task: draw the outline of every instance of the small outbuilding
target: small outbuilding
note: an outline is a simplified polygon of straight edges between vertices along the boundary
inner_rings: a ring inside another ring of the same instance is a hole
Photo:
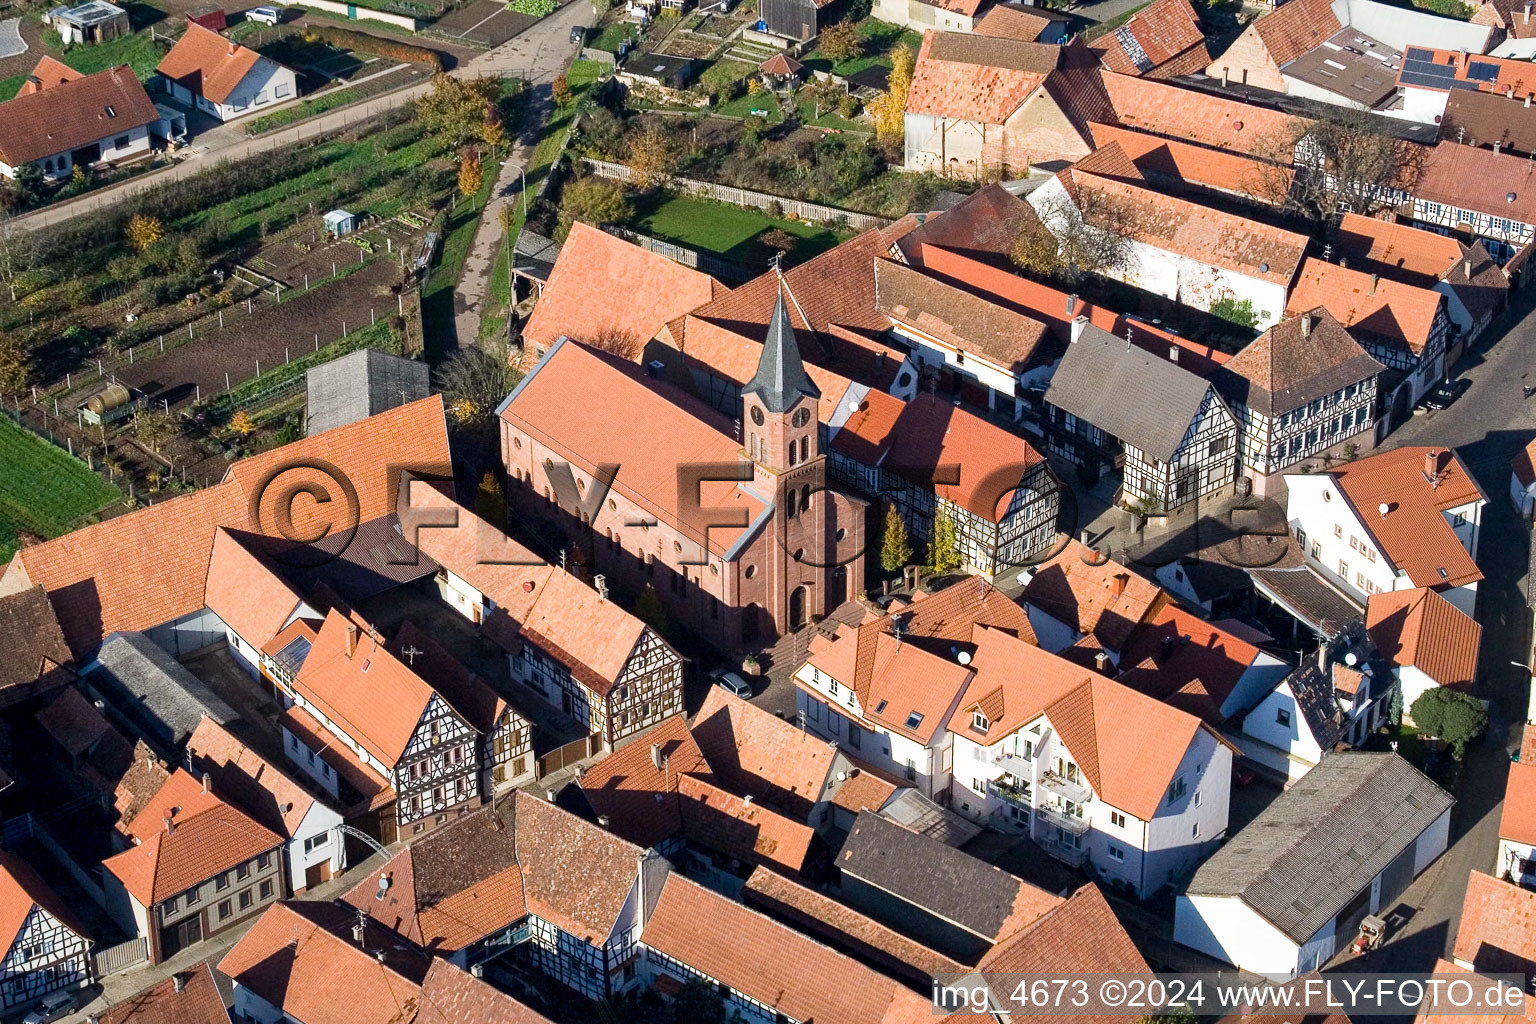
[[[133,413],[137,406],[128,388],[120,383],[112,383],[105,387],[86,402],[82,410],[82,416],[85,422],[93,426],[99,426],[115,422]]]
[[[425,363],[370,349],[363,349],[316,366],[307,370],[306,432],[309,436],[352,423],[427,396],[430,392],[429,368]]]
[[[792,89],[799,83],[803,70],[803,64],[784,53],[777,53],[759,66],[759,71],[766,85],[771,89]]]
[[[227,27],[227,14],[223,6],[218,4],[209,4],[192,9],[185,14],[188,22],[197,24],[212,31],[223,32]]]
[[[43,21],[58,32],[64,44],[96,44],[128,35],[132,32],[128,14],[124,9],[104,0],[87,0],[87,2],[72,6],[65,5],[50,9]]]
[[[355,215],[343,209],[335,209],[323,215],[324,226],[328,234],[335,238],[352,233],[357,225]]]

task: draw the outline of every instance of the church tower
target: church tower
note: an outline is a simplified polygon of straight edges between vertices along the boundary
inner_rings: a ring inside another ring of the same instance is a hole
[[[821,449],[817,411],[820,392],[805,370],[786,302],[787,284],[781,277],[757,372],[742,390],[744,453],[754,466],[753,488],[775,505],[763,603],[780,634],[800,628],[814,614],[825,614],[828,609],[827,576],[833,562],[831,540],[832,493],[827,490],[826,462]]]

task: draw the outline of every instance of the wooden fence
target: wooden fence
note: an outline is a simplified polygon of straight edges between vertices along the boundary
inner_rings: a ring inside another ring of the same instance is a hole
[[[97,949],[92,953],[95,977],[101,979],[128,970],[148,960],[147,940],[143,937],[138,937],[116,945]]]
[[[597,733],[570,742],[537,758],[536,776],[540,778],[569,765],[573,765],[595,754],[602,746],[601,736]]]
[[[675,177],[670,180],[670,188],[743,207],[765,210],[772,208],[782,211],[782,215],[819,223],[846,223],[849,228],[860,231],[887,226],[892,222],[886,219],[811,202],[690,178]],[[628,182],[633,172],[629,165],[584,158],[585,165],[598,175]]]

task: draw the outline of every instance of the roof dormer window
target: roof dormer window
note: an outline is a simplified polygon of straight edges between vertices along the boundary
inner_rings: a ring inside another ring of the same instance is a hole
[[[973,729],[978,732],[985,734],[988,730],[990,726],[989,718],[980,710],[973,711]]]

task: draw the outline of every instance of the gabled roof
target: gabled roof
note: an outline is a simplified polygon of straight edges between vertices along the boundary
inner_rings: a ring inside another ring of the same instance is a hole
[[[691,726],[692,736],[714,774],[714,780],[735,793],[746,794],[800,820],[805,820],[822,792],[835,757],[832,746],[774,715],[713,685]]]
[[[163,753],[171,753],[185,743],[205,715],[223,724],[239,721],[240,715],[213,689],[143,633],[129,632],[109,636],[98,650],[95,660],[84,666],[83,683],[111,704],[142,736]]]
[[[1522,99],[1536,95],[1536,71],[1528,60],[1510,59],[1459,50],[1436,49],[1428,46],[1415,46],[1406,50],[1404,64],[1398,76],[1398,84],[1406,88],[1420,88],[1453,94],[1465,90],[1488,92]]]
[[[1291,314],[1322,307],[1349,330],[1403,345],[1414,353],[1421,352],[1429,339],[1443,300],[1441,293],[1309,256],[1303,265],[1287,303],[1286,313]]]
[[[34,908],[39,908],[53,917],[66,928],[89,941],[91,937],[67,906],[33,868],[24,859],[8,851],[0,851],[0,955],[11,948]]]
[[[1333,244],[1335,253],[1356,269],[1373,272],[1423,287],[1432,287],[1462,256],[1462,244],[1453,237],[1402,223],[1346,212],[1341,218]]]
[[[1219,387],[1230,401],[1267,416],[1278,416],[1380,374],[1386,368],[1368,353],[1325,307],[1320,306],[1276,323],[1225,363],[1217,377]]]
[[[422,1002],[413,1024],[553,1024],[550,1020],[517,1000],[444,959],[433,959],[422,982]]]
[[[1021,600],[1071,627],[1077,633],[1094,635],[1108,650],[1121,651],[1130,639],[1135,628],[1171,600],[1162,588],[1117,562],[1069,538],[1054,556],[1041,564],[1022,593]]]
[[[1536,223],[1536,172],[1528,157],[1445,141],[1436,145],[1423,165],[1411,191],[1417,199],[1450,205],[1453,209],[1470,210],[1494,217],[1518,220],[1528,224]]]
[[[433,396],[368,419],[235,462],[221,483],[141,509],[17,551],[0,584],[5,594],[39,584],[46,587],[72,650],[80,658],[94,650],[108,633],[146,630],[203,608],[215,531],[220,527],[262,535],[270,542],[282,542],[275,526],[280,496],[313,483],[331,502],[293,502],[292,535],[313,535],[324,525],[338,539],[350,536],[328,517],[349,504],[338,490],[337,476],[311,466],[319,458],[356,490],[356,520],[365,524],[395,511],[395,469],[448,473],[450,458],[441,396]]]
[[[890,260],[875,260],[876,307],[901,324],[965,355],[978,355],[1000,366],[1006,372],[1019,372],[1050,357],[1056,349],[1044,323]]]
[[[576,937],[598,946],[605,942],[617,924],[634,887],[643,850],[548,802],[524,791],[515,792],[517,848],[527,910]]]
[[[293,839],[305,817],[316,802],[314,795],[215,721],[205,716],[186,744],[191,772],[209,775],[213,788],[226,799],[286,839]]]
[[[647,849],[682,831],[682,819],[676,794],[681,775],[711,776],[710,768],[681,713],[667,718],[588,768],[577,782],[594,812],[609,819],[608,828],[618,836]],[[658,769],[653,759],[653,747],[662,764]]]
[[[1029,723],[1049,706],[1083,684],[1094,673],[1067,659],[999,631],[982,630],[970,664],[974,674],[948,723],[949,729],[982,745],[990,745]],[[978,710],[987,718],[987,729],[977,729],[973,716]]]
[[[508,704],[486,682],[464,665],[441,644],[411,619],[402,622],[386,647],[398,659],[404,661],[441,696],[462,719],[483,736],[491,736]]]
[[[1475,678],[1482,627],[1439,593],[1426,587],[1372,594],[1367,601],[1366,625],[1380,653],[1398,667],[1416,666],[1437,683],[1469,692]]]
[[[917,57],[906,105],[906,113],[955,118],[990,124],[1002,124],[1041,86],[1047,75],[1057,67],[1061,50],[1059,46],[965,33],[929,30],[925,35]]]
[[[1523,487],[1529,488],[1536,484],[1536,440],[1533,440],[1511,459],[1511,472]]]
[[[32,683],[54,671],[72,666],[74,660],[57,617],[44,589],[38,586],[0,597],[0,642],[7,655],[0,663],[0,689]]]
[[[866,810],[858,814],[836,861],[839,870],[990,942],[998,941],[1025,927],[1061,902],[1059,898],[993,865]],[[902,911],[893,911],[899,921]]]
[[[553,270],[523,334],[531,345],[547,349],[563,335],[588,344],[621,342],[635,347],[635,353],[673,320],[703,306],[724,292],[723,286],[706,274],[682,265],[587,224],[576,221],[562,246]]]
[[[1510,763],[1499,827],[1499,837],[1514,842],[1536,845],[1536,762],[1520,761]]]
[[[366,763],[308,712],[295,705],[285,709],[279,719],[281,727],[291,733],[334,770],[338,778],[355,792],[363,810],[375,810],[395,799],[392,784],[371,765]]]
[[[182,36],[160,62],[156,69],[159,74],[184,86],[194,93],[216,103],[224,103],[240,83],[262,58],[257,52],[241,45],[189,19]]]
[[[1077,338],[1069,344],[1046,391],[1045,401],[1146,452],[1150,457],[1167,462],[1178,451],[1211,390],[1210,383],[1177,363],[1153,354],[1091,324],[1084,324]]]
[[[1034,209],[1023,199],[1010,192],[999,183],[984,186],[944,211],[923,214],[916,225],[893,243],[899,258],[913,268],[922,269],[924,265],[924,250],[930,246],[1011,268],[1008,255],[1013,242],[1022,229],[1039,223]]]
[[[1387,558],[1407,573],[1411,582],[1420,587],[1453,587],[1480,580],[1483,575],[1446,518],[1447,510],[1482,500],[1477,483],[1455,452],[1429,446],[1407,446],[1370,455],[1327,472]],[[1425,474],[1430,464],[1436,468],[1432,479]],[[1380,514],[1381,505],[1387,505],[1387,515]]]
[[[1143,175],[1250,196],[1262,196],[1270,183],[1290,182],[1291,168],[1239,155],[1114,125],[1095,123],[1090,126],[1094,144],[1100,148],[1116,142]]]
[[[1528,38],[1536,34],[1536,22],[1531,22],[1529,9],[1525,5],[1524,0],[1483,0],[1471,20],[1473,24],[1490,25],[1504,29],[1508,36],[1517,39]]]
[[[973,32],[981,35],[1007,38],[1027,42],[1037,41],[1039,37],[1047,28],[1064,20],[1062,15],[1043,7],[1027,7],[1009,3],[995,3],[973,24]]]
[[[218,985],[213,976],[210,961],[204,961],[175,975],[144,991],[97,1014],[99,1024],[230,1024],[231,1019]]]
[[[380,763],[392,768],[398,763],[435,694],[430,685],[390,652],[369,624],[334,609],[329,612],[312,649],[292,684],[294,688]]]
[[[51,75],[55,83],[35,93],[20,95],[0,105],[0,159],[14,167],[78,148],[158,121],[160,114],[129,66],[123,65],[61,82],[62,75]]]
[[[1434,1005],[1421,1009],[1415,1020],[1415,1024],[1523,1024],[1536,1017],[1536,997],[1525,993],[1522,1006],[1508,1008],[1503,1012],[1495,1010],[1469,1015],[1465,1009],[1451,1007],[1449,999],[1436,1000]],[[1472,972],[1442,958],[1436,961],[1433,972],[1436,981],[1443,985],[1458,980],[1462,980]],[[1481,991],[1480,985],[1473,991]]]
[[[420,548],[494,602],[496,607],[482,624],[488,636],[504,646],[515,648],[522,636],[565,663],[579,681],[600,695],[607,695],[650,629],[639,619],[566,571],[545,561],[451,499],[429,482],[412,480],[402,494],[410,504],[404,518],[414,521],[417,512],[422,516],[415,536]],[[450,511],[455,517],[451,525],[433,525],[444,520],[435,510]]]
[[[1105,67],[1114,72],[1129,75],[1150,75],[1161,78],[1202,72],[1210,61],[1203,30],[1189,0],[1158,0],[1138,11],[1124,24],[1101,36],[1090,44],[1100,55]]]
[[[199,883],[282,845],[282,838],[208,789],[185,770],[177,770],[127,828],[136,845],[103,861],[103,867],[117,877],[129,894],[147,909]]]
[[[619,466],[612,486],[663,521],[680,529],[691,539],[723,555],[749,527],[707,525],[720,517],[703,509],[739,508],[750,525],[768,506],[735,482],[721,481],[700,484],[699,511],[685,515],[679,506],[678,467],[689,464],[738,462],[741,448],[725,419],[681,391],[643,376],[638,368],[566,339],[556,344],[505,401],[499,416],[510,425],[533,436],[590,477],[603,463]],[[646,424],[646,431],[635,431],[634,424]]]
[[[913,991],[776,922],[674,872],[668,875],[652,913],[647,918],[639,940],[646,945],[794,1020],[844,1024],[915,1024],[931,1015],[930,1003]]]
[[[1197,868],[1186,889],[1190,896],[1235,896],[1296,943],[1306,942],[1402,853],[1452,805],[1452,797],[1397,754],[1347,751],[1331,753]]]
[[[1320,45],[1343,26],[1333,9],[1330,0],[1296,0],[1278,7],[1259,18],[1252,27],[1277,67],[1288,63]]]
[[[347,937],[358,916],[331,904],[313,901],[285,901],[272,905],[218,963],[220,972],[296,1020],[311,1024],[395,1024],[412,1018],[421,1001],[420,983],[428,968],[429,958],[399,947],[391,933],[369,923],[361,945]],[[374,952],[384,953],[381,961]]]
[[[1105,70],[1101,77],[1118,123],[1125,127],[1211,147],[1218,150],[1264,159],[1272,156],[1277,140],[1293,137],[1296,116],[1149,78],[1121,75]],[[1301,4],[1308,0],[1291,0]]]
[[[522,919],[526,912],[521,867],[518,863],[514,798],[509,794],[414,841],[346,892],[345,902],[435,956],[449,956]]]
[[[1234,689],[1261,654],[1256,646],[1170,603],[1144,622],[1122,654],[1123,671],[1118,680],[1134,689],[1206,720],[1208,724],[1219,727],[1224,716],[1220,711]]]
[[[1459,961],[1471,964],[1478,972],[1493,974],[1512,973],[1525,976],[1536,966],[1536,892],[1474,869],[1469,877],[1452,955]]]
[[[215,532],[205,591],[205,605],[240,637],[256,648],[262,647],[283,628],[303,600],[297,590],[267,558],[247,548],[236,534],[221,526]]]
[[[43,55],[28,77],[38,79],[38,89],[44,89],[83,78],[83,74],[50,56]]]
[[[722,789],[706,779],[689,775],[678,779],[677,790],[683,833],[690,841],[746,864],[764,864],[796,876],[807,868],[808,856],[815,833],[808,825],[790,818],[764,805]]]

